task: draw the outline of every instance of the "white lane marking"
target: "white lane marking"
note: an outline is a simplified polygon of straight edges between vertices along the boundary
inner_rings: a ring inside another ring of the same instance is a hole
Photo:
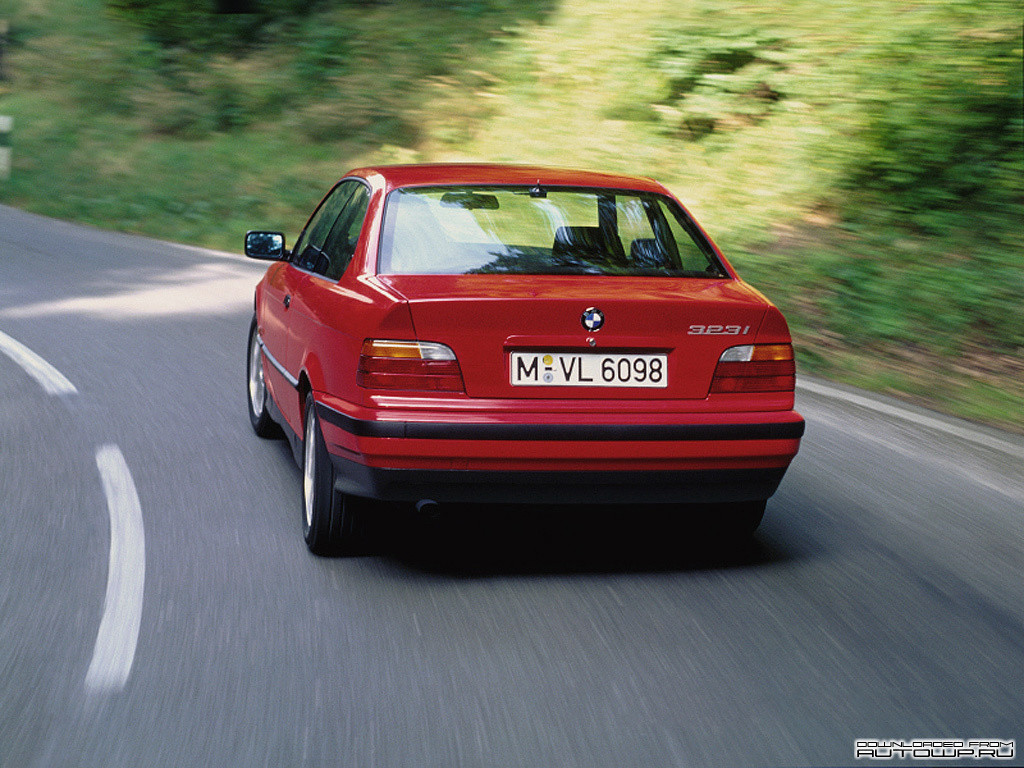
[[[96,460],[106,497],[110,520],[110,546],[106,593],[103,612],[91,662],[86,675],[85,685],[88,690],[98,692],[112,692],[124,688],[133,663],[141,621],[144,587],[145,556],[144,533],[140,502],[130,471],[118,445],[105,445],[96,450]]]
[[[979,431],[947,422],[818,383],[798,380],[797,387],[818,395],[840,400],[889,416],[897,418],[971,442],[1000,452],[1024,460],[1024,448],[991,436]]]
[[[60,396],[77,394],[77,390],[73,384],[51,364],[27,347],[13,338],[0,331],[0,350],[22,367],[29,375],[37,381],[48,394]]]

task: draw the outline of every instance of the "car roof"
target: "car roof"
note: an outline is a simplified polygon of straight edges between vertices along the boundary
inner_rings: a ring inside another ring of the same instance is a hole
[[[664,193],[668,192],[660,183],[648,178],[628,175],[524,165],[455,163],[371,166],[352,170],[346,177],[362,177],[375,186],[385,187],[387,191],[400,187],[457,184],[492,185],[528,185],[615,188]]]

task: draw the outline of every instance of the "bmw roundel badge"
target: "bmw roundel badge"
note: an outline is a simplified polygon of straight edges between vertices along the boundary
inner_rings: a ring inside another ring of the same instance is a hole
[[[605,321],[605,317],[603,312],[595,307],[585,309],[581,317],[581,322],[584,328],[588,331],[594,332],[601,329]]]

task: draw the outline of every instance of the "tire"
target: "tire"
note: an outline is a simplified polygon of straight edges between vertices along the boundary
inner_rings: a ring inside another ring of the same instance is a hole
[[[703,529],[715,539],[719,539],[724,542],[742,539],[751,537],[759,526],[765,513],[767,500],[756,500],[752,501],[714,504],[705,506],[702,524]]]
[[[766,509],[767,500],[756,500],[735,505],[733,514],[735,515],[733,529],[737,536],[747,537],[752,536],[762,522]]]
[[[305,407],[303,450],[302,524],[304,540],[312,553],[320,555],[353,554],[358,544],[357,511],[357,500],[334,489],[334,467],[327,450],[316,412],[315,402],[311,393],[306,396]]]
[[[260,438],[277,438],[283,435],[280,428],[269,415],[267,407],[267,402],[269,395],[264,378],[263,363],[263,356],[257,341],[257,324],[254,316],[250,329],[247,350],[247,398],[249,418],[254,431]]]

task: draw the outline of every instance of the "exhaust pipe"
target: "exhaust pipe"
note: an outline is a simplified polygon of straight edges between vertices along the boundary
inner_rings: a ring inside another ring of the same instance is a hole
[[[415,503],[415,508],[418,515],[434,520],[440,517],[440,507],[437,502],[430,499],[421,499]]]

